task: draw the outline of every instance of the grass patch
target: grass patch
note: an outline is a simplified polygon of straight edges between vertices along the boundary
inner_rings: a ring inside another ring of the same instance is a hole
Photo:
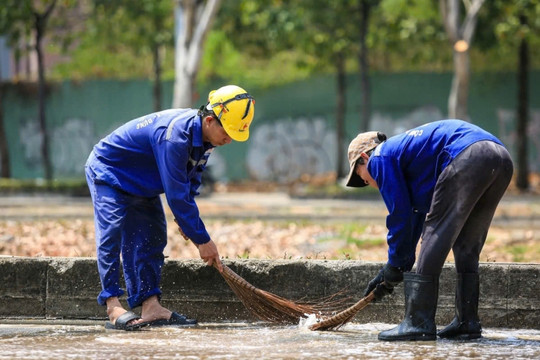
[[[369,234],[366,235],[367,225],[365,224],[351,223],[346,223],[341,226],[340,237],[345,240],[348,245],[354,245],[358,248],[377,247],[386,244],[386,239],[378,237],[369,237]]]
[[[47,181],[43,179],[20,179],[0,178],[0,195],[32,194],[48,193],[72,196],[90,196],[87,184],[84,179],[67,179]]]
[[[379,196],[378,190],[370,187],[360,188],[356,188],[344,187],[343,185],[336,183],[330,183],[332,184],[318,185],[311,185],[309,184],[301,187],[295,190],[290,193],[291,197],[302,198],[329,199],[359,199],[369,197],[374,197]]]
[[[512,261],[515,262],[524,262],[525,260],[525,256],[530,250],[530,248],[526,246],[522,245],[512,245],[514,246],[509,246],[505,249],[512,255]]]
[[[378,247],[386,244],[386,239],[376,238],[372,238],[374,239],[355,239],[347,242],[350,244],[354,244],[359,248],[363,248]]]

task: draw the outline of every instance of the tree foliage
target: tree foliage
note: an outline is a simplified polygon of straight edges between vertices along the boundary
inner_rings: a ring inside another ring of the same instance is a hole
[[[56,67],[53,74],[58,78],[128,78],[138,77],[155,78],[153,53],[157,47],[163,56],[160,61],[167,70],[172,68],[173,37],[174,31],[173,1],[169,0],[119,0],[115,1],[95,0],[89,3],[89,13],[83,27],[76,33],[75,40],[70,43],[65,42],[63,47],[56,50],[69,53],[72,60]]]
[[[358,18],[354,12],[340,11],[355,2],[269,0],[264,2],[253,0],[232,0],[223,2],[212,30],[208,36],[198,79],[198,84],[204,84],[219,78],[264,87],[306,78],[314,73],[335,71],[332,65],[318,57],[329,53],[323,49],[340,47],[354,32],[347,31],[344,38],[339,33],[324,35],[325,24],[338,19],[344,28],[357,26]],[[142,45],[144,35],[155,34],[146,15],[147,11],[165,11],[174,5],[174,0],[126,0],[116,1],[96,0],[96,8],[101,3],[113,4],[118,8],[132,8],[119,10],[115,15],[102,15],[100,23],[93,17],[84,20],[84,31],[71,31],[71,43],[63,40],[47,50],[61,53],[62,48],[69,49],[70,61],[57,66],[50,75],[56,78],[139,77],[154,78],[150,46]],[[452,71],[452,57],[442,25],[437,3],[431,0],[374,0],[366,42],[370,52],[369,65],[371,71]],[[490,70],[513,71],[516,60],[514,34],[511,30],[517,24],[514,14],[501,18],[501,8],[513,7],[522,1],[512,2],[501,0],[487,3],[479,19],[476,45],[471,51],[471,66],[474,71]],[[163,79],[174,78],[174,49],[171,43],[173,15],[172,11],[164,15],[163,32],[158,32],[157,39],[163,40]],[[540,36],[529,30],[531,45],[531,67],[540,67],[540,56],[535,56],[540,50]],[[357,71],[357,63],[352,55],[347,58],[347,72]],[[527,11],[537,15],[538,0],[522,0],[530,4]],[[17,16],[17,11],[6,11],[7,7],[1,7],[0,19],[10,16]],[[306,11],[315,12],[320,9],[318,17],[311,16]],[[536,23],[540,17],[536,15],[528,17]],[[21,2],[14,0],[7,0],[10,6]],[[19,28],[18,33],[25,34],[25,28]],[[131,9],[136,14],[130,20]],[[154,10],[149,10],[146,6],[154,6]]]

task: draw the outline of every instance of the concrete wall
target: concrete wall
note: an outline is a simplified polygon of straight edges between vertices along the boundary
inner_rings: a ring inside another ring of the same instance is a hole
[[[261,89],[247,89],[256,98],[256,112],[249,141],[216,148],[209,160],[214,178],[222,181],[254,178],[263,181],[279,181],[285,183],[296,179],[303,174],[322,174],[337,169],[338,153],[346,154],[348,144],[360,130],[361,92],[357,74],[350,74],[347,79],[347,107],[345,117],[345,140],[342,148],[338,148],[336,137],[336,110],[335,77],[331,75],[319,76],[277,87]],[[90,80],[81,82],[69,81],[49,84],[46,101],[46,120],[50,138],[50,151],[55,179],[84,178],[84,164],[94,144],[123,123],[153,111],[152,98],[152,82],[145,80]],[[382,131],[391,136],[424,123],[445,118],[453,73],[372,73],[371,77],[372,85],[372,112],[370,130]],[[43,178],[41,155],[41,136],[37,119],[38,107],[36,84],[18,83],[3,88],[3,106],[6,137],[8,143],[12,177],[18,179]],[[498,136],[514,155],[519,138],[516,134],[515,120],[517,92],[516,75],[512,73],[473,73],[470,80],[470,91],[468,101],[469,120]],[[540,71],[531,71],[529,77],[529,154],[531,171],[540,171]],[[173,82],[163,83],[163,108],[168,108],[172,100]],[[192,106],[197,108],[206,102],[206,94],[221,84],[198,89],[199,98]],[[345,159],[342,166],[349,166]]]
[[[27,258],[6,256],[0,258],[0,318],[30,318],[103,319],[106,310],[96,304],[96,296],[100,289],[95,258]],[[356,300],[360,299],[363,289],[367,283],[378,271],[383,264],[361,261],[289,260],[237,260],[224,262],[232,269],[256,287],[293,300],[303,298],[307,300],[319,299],[344,289]],[[540,329],[540,301],[538,297],[540,286],[540,264],[518,264],[482,263],[480,271],[481,278],[479,311],[483,327],[500,327]],[[199,260],[167,260],[163,270],[163,302],[165,306],[197,318],[200,322],[221,321],[247,321],[254,320],[215,269],[206,266]],[[370,322],[399,323],[403,316],[403,286],[399,285],[394,294],[379,303],[371,304],[355,316],[354,322],[365,323]],[[454,295],[455,273],[453,265],[447,264],[444,268],[440,281],[440,292],[436,323],[441,326],[450,321],[454,313]]]

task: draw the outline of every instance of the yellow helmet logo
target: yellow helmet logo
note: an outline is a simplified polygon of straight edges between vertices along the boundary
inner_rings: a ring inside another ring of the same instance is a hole
[[[246,141],[249,137],[249,128],[254,116],[254,107],[255,102],[252,96],[248,94],[245,90],[235,85],[227,85],[209,93],[207,109],[212,110],[217,118],[219,119],[228,135],[235,141]]]

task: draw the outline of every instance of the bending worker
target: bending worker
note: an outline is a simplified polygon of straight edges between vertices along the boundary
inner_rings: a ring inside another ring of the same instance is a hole
[[[479,278],[479,257],[497,206],[509,184],[513,173],[513,163],[507,150],[495,136],[472,124],[458,120],[445,120],[429,123],[388,139],[384,134],[376,132],[361,133],[349,144],[348,155],[350,170],[346,185],[353,187],[371,186],[379,190],[389,212],[387,219],[388,262],[366,288],[364,297],[374,289],[376,300],[392,292],[395,285],[404,280],[405,304],[405,318],[397,327],[380,333],[378,339],[383,340],[434,340],[436,335],[435,317],[438,297],[439,277],[448,254],[452,249],[457,273],[456,298],[456,315],[452,322],[438,333],[439,337],[453,339],[472,339],[481,337],[481,326],[478,316]],[[421,236],[422,240],[415,271],[411,272],[414,263],[417,244]]]
[[[195,320],[164,308],[160,303],[161,292],[160,288],[161,270],[164,263],[164,250],[167,240],[165,215],[159,195],[164,193],[177,223],[184,233],[197,245],[201,257],[209,266],[214,265],[222,272],[222,267],[218,251],[199,216],[199,211],[194,199],[201,182],[201,175],[214,148],[234,141],[246,141],[249,136],[249,128],[254,115],[254,99],[239,86],[229,85],[210,92],[207,105],[198,109],[172,109],[150,114],[127,122],[96,144],[87,161],[85,169],[94,207],[98,268],[102,289],[97,299],[99,304],[107,306],[108,321],[105,326],[112,329],[133,330],[143,326],[184,325],[196,324]],[[131,309],[142,305],[141,316],[124,309],[118,298],[125,293],[120,284],[120,269],[122,265],[127,293],[127,303]]]

